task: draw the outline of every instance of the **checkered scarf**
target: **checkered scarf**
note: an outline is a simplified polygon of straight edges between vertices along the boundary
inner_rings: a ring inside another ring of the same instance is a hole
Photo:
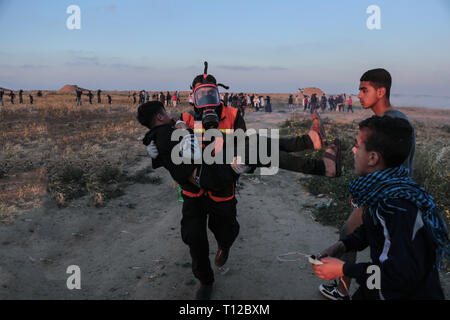
[[[397,210],[405,211],[388,204],[387,201],[391,199],[405,199],[415,204],[422,211],[422,219],[426,227],[431,233],[437,246],[437,250],[436,255],[437,259],[436,264],[439,269],[442,263],[442,254],[450,260],[450,249],[447,228],[439,210],[434,202],[432,197],[409,176],[409,170],[403,166],[390,168],[362,176],[356,179],[350,183],[349,189],[353,202],[360,206],[376,209],[381,208],[384,212],[393,213]]]

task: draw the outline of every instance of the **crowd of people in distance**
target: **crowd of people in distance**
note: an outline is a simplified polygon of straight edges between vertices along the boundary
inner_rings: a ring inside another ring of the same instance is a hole
[[[267,95],[268,96],[259,95],[254,93],[250,94],[238,93],[230,93],[226,92],[225,94],[221,94],[221,100],[226,106],[230,106],[236,108],[240,111],[241,115],[244,116],[247,108],[251,108],[258,112],[261,110],[267,113],[272,113],[271,97]]]
[[[291,94],[288,99],[288,106],[290,113],[303,108],[303,112],[309,110],[312,115],[315,111],[324,112],[327,110],[341,112],[354,112],[352,96],[344,94],[337,95],[323,95],[319,98],[315,93],[310,96],[302,94],[295,95]],[[249,94],[243,93],[224,92],[226,93],[220,93],[220,98],[224,105],[233,107],[238,109],[241,115],[244,116],[248,107],[257,112],[262,111],[268,113],[272,113],[272,104],[270,96],[253,93]],[[161,101],[165,107],[175,107],[181,103],[180,95],[178,91],[172,93],[168,91],[166,93],[142,90],[138,92],[128,92],[128,98],[132,104],[141,104],[151,101]],[[91,90],[84,90],[80,88],[75,89],[77,107],[82,105],[82,95],[87,96],[89,104],[93,104],[94,94]],[[0,89],[0,105],[4,107],[4,96],[8,95],[13,106],[16,102],[16,94],[12,89],[7,95],[4,89]],[[17,94],[19,98],[18,104],[24,104],[24,90],[20,89]],[[98,89],[96,93],[98,104],[102,103],[102,90]],[[29,102],[33,106],[34,98],[30,91],[28,94]],[[112,105],[112,96],[108,93],[106,96],[108,104]],[[188,98],[188,103],[193,104],[192,96],[190,94]],[[42,91],[38,90],[36,96],[43,97]]]
[[[330,111],[345,112],[350,112],[354,113],[353,106],[353,99],[351,95],[346,95],[345,93],[337,95],[328,95],[328,96],[324,94],[319,98],[315,92],[310,96],[302,94],[302,98],[298,95],[290,95],[288,99],[288,107],[290,112],[294,112],[296,110],[300,110],[302,106],[304,111],[309,110],[312,115],[315,111],[320,112]]]
[[[21,89],[18,92],[19,102],[17,103],[21,104],[24,104],[24,95],[25,91]],[[14,91],[12,90],[8,90],[10,91],[8,95],[10,98],[10,102],[13,106],[15,103],[15,99],[16,95]],[[4,103],[5,89],[1,88],[0,89],[0,105],[4,107]],[[32,92],[28,92],[28,93],[29,102],[32,106],[34,102],[34,97],[32,94]],[[42,91],[41,90],[37,91],[37,97],[42,97]]]
[[[158,101],[162,102],[165,107],[175,107],[181,102],[180,98],[180,94],[176,90],[172,95],[168,90],[165,95],[162,91],[158,92],[150,92],[142,89],[139,93],[133,92],[134,93],[128,92],[128,98],[133,97],[133,104],[142,104],[146,102],[153,101]]]

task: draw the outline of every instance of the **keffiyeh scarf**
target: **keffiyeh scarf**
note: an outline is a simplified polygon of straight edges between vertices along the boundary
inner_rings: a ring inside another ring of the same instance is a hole
[[[439,210],[434,202],[432,197],[421,187],[409,177],[409,169],[399,165],[399,167],[385,169],[358,178],[351,182],[349,186],[349,190],[353,201],[357,205],[375,209],[381,209],[385,212],[392,213],[401,208],[396,208],[386,202],[392,199],[405,199],[415,204],[422,211],[422,219],[425,225],[431,233],[437,245],[436,259],[437,257],[436,265],[440,270],[443,256],[450,260],[450,248],[447,228]]]

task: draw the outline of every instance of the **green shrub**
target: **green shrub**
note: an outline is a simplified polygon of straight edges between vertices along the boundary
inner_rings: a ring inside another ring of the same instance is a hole
[[[442,213],[448,225],[450,221],[450,216],[449,212],[450,206],[450,200],[449,196],[450,192],[450,146],[440,145],[437,143],[429,142],[416,148],[414,159],[414,179],[419,185],[424,187],[427,192],[432,196]]]

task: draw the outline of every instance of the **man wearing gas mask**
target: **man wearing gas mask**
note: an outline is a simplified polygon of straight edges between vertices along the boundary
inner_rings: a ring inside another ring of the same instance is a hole
[[[230,249],[239,232],[239,225],[236,218],[235,182],[219,191],[206,191],[201,189],[196,193],[182,190],[183,202],[181,227],[182,239],[189,247],[192,260],[192,271],[201,284],[196,296],[197,299],[209,299],[212,291],[212,285],[214,281],[214,273],[211,267],[209,257],[209,247],[206,226],[213,232],[218,245],[218,249],[215,259],[215,265],[220,268],[226,263]],[[189,127],[195,131],[194,122],[200,121],[204,130],[217,129],[223,132],[231,132],[237,129],[246,130],[246,125],[244,120],[240,115],[237,109],[226,106],[220,101],[218,86],[227,87],[221,84],[217,84],[215,77],[207,74],[207,62],[205,62],[204,74],[194,78],[191,86],[194,106],[192,111],[182,114],[181,118]]]
[[[234,194],[236,177],[240,174],[252,171],[259,165],[234,165],[230,166],[234,172],[217,167],[214,171],[228,172],[230,177],[221,176],[220,179],[214,178],[214,188],[199,184],[181,183],[183,200],[181,228],[182,239],[189,247],[192,260],[192,270],[195,277],[200,281],[201,285],[197,292],[196,299],[210,299],[214,277],[209,258],[209,246],[206,226],[212,231],[218,244],[218,249],[215,259],[215,265],[220,268],[226,263],[230,249],[239,232],[239,225],[236,218],[236,210],[237,201]],[[239,128],[246,132],[246,123],[236,108],[226,106],[221,103],[218,86],[226,87],[221,84],[216,84],[216,79],[211,75],[207,75],[207,64],[205,63],[205,73],[196,77],[191,85],[193,110],[181,115],[181,120],[172,123],[175,128],[189,128],[198,133],[198,130],[218,129],[223,133],[231,133]],[[288,153],[305,149],[321,149],[320,135],[315,132],[316,140],[312,130],[309,135],[284,139],[279,139],[280,163],[280,168],[300,172],[330,176],[339,176],[335,173],[327,174],[327,166],[325,160],[301,159]],[[164,166],[158,156],[158,149],[155,143],[146,143],[148,152],[153,159],[153,169]],[[166,165],[174,172],[183,169],[170,165]],[[216,143],[212,141],[202,141],[203,149],[210,143]],[[337,173],[338,166],[333,161],[332,165]],[[244,159],[250,159],[247,153]],[[249,145],[246,141],[246,151]],[[270,143],[270,139],[262,138],[266,140]],[[167,145],[161,141],[160,145]],[[202,128],[197,128],[200,123]],[[266,150],[272,150],[270,146]],[[338,151],[334,151],[335,157]],[[224,183],[218,182],[231,181]],[[224,164],[219,166],[228,166]]]

